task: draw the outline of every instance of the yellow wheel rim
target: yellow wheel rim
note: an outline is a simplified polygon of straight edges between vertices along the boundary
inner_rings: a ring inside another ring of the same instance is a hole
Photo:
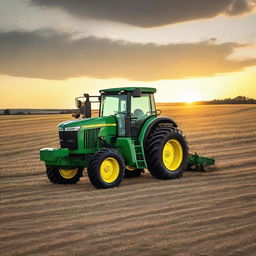
[[[72,169],[68,170],[60,169],[59,172],[62,177],[66,179],[70,179],[76,176],[76,175],[78,171],[78,169]]]
[[[115,181],[119,175],[120,171],[120,167],[118,162],[115,158],[111,157],[107,157],[101,164],[100,169],[100,174],[102,179],[107,183],[111,183]]]
[[[179,141],[175,140],[176,139],[172,139],[168,141],[167,142],[164,147],[162,153],[162,157],[164,165],[169,171],[176,171],[179,167],[182,161],[183,156],[183,152],[182,147]]]
[[[126,169],[130,171],[132,171],[136,170],[136,167],[126,166],[125,167]]]

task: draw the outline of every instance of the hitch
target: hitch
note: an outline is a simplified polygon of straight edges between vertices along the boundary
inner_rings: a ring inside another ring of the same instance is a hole
[[[189,162],[188,166],[187,171],[205,171],[204,168],[206,166],[214,165],[215,163],[215,159],[207,157],[205,157],[198,155],[195,151],[195,154],[189,154]]]

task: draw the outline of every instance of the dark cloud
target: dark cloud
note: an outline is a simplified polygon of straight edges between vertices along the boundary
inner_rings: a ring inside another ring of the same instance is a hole
[[[251,66],[256,64],[256,59],[232,60],[228,58],[235,48],[240,46],[235,43],[230,43],[216,44],[213,40],[197,43],[189,43],[162,45],[150,44],[130,43],[122,41],[113,41],[106,39],[99,39],[92,37],[76,40],[72,40],[71,35],[65,34],[59,34],[52,31],[38,31],[36,32],[0,32],[0,74],[15,76],[30,77],[48,79],[64,79],[72,77],[117,78],[123,78],[131,80],[151,81],[165,79],[175,79],[188,77],[205,76],[210,76],[221,73],[238,71],[246,67]]]
[[[154,27],[197,19],[210,18],[214,17],[220,14],[233,15],[239,15],[251,11],[255,5],[255,0],[82,0],[31,0],[33,4],[50,7],[59,7],[72,14],[84,18],[89,18],[116,21],[142,27]]]

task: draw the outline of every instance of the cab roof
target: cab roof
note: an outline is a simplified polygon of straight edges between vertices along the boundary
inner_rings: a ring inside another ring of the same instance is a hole
[[[123,87],[119,88],[113,88],[100,90],[100,93],[117,93],[123,91],[129,92],[133,92],[134,90],[139,89],[141,90],[141,93],[154,93],[156,92],[156,88],[142,87]]]

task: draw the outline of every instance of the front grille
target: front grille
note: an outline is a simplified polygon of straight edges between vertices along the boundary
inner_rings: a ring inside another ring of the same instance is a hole
[[[85,140],[84,142],[85,148],[91,149],[92,148],[96,148],[97,146],[97,137],[99,133],[100,129],[101,128],[95,128],[97,129],[93,129],[85,130],[84,133],[84,140]]]
[[[77,150],[78,148],[78,141],[77,136],[78,132],[76,131],[59,131],[59,135],[61,148],[67,148],[71,150]]]

